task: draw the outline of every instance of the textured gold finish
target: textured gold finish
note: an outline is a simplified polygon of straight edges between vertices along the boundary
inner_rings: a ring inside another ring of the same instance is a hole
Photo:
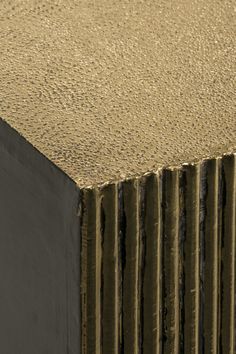
[[[37,148],[71,177],[82,187],[139,174],[164,166],[199,160],[206,156],[216,156],[236,148],[235,99],[235,1],[176,0],[172,1],[110,0],[30,0],[26,1],[2,0],[0,4],[0,115]]]
[[[220,354],[233,354],[236,349],[235,331],[236,183],[236,108],[235,104],[236,6],[232,0],[175,0],[146,1],[142,0],[1,0],[0,8],[0,115],[8,124],[0,120],[0,139],[3,163],[1,182],[9,187],[5,169],[10,171],[13,159],[15,173],[27,167],[27,177],[37,166],[37,178],[44,176],[60,180],[60,173],[8,126],[9,124],[37,149],[70,177],[73,181],[64,176],[59,189],[63,193],[64,185],[71,185],[71,196],[80,204],[75,226],[67,225],[74,230],[66,250],[66,300],[67,306],[65,334],[67,351],[77,351],[79,346],[82,354]],[[81,235],[80,259],[78,255],[78,241]],[[36,200],[31,192],[29,198],[32,204]],[[24,196],[18,185],[19,195]]]

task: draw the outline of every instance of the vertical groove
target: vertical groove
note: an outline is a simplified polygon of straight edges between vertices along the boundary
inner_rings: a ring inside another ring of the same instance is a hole
[[[234,354],[234,342],[235,320],[234,316],[235,296],[235,227],[236,221],[235,217],[236,201],[236,174],[235,155],[227,156],[222,158],[223,197],[222,233],[222,258],[221,281],[221,292],[222,296],[221,309],[221,354]]]
[[[186,216],[185,199],[184,201],[185,194],[186,180],[185,175],[182,169],[179,172],[179,238],[178,236],[179,242],[179,352],[182,353],[184,352],[184,330],[185,308],[185,280],[184,257],[184,250],[186,234]]]
[[[222,159],[220,159],[219,162],[219,175],[218,196],[218,305],[217,326],[217,334],[218,332],[217,339],[217,347],[218,353],[222,353],[221,339],[222,341],[221,330],[222,318],[221,307],[223,294],[222,293],[222,284],[221,277],[223,269],[222,262],[222,253],[223,231],[223,213],[224,191],[223,171],[222,164]]]
[[[119,287],[119,354],[124,354],[124,305],[123,307],[124,301],[124,273],[126,262],[126,251],[125,247],[126,231],[126,216],[124,210],[123,186],[124,184],[120,183],[118,185],[118,220],[119,240],[118,244],[119,248],[118,273]]]
[[[204,237],[205,248],[204,293],[205,300],[204,309],[204,318],[203,327],[205,344],[204,345],[204,352],[207,354],[216,354],[218,349],[217,346],[218,340],[217,325],[218,303],[218,199],[219,177],[219,160],[217,159],[206,161],[206,181],[207,185],[206,202],[205,230]]]
[[[161,202],[160,179],[158,175],[154,174],[147,177],[145,185],[145,215],[144,224],[146,241],[145,264],[143,284],[143,302],[144,300],[143,309],[143,354],[161,354],[161,336],[162,332],[161,323],[161,248]]]
[[[138,354],[139,342],[138,334],[139,314],[139,302],[138,279],[139,271],[138,267],[139,263],[139,185],[137,180],[131,180],[123,182],[124,210],[126,221],[125,249],[126,257],[126,261],[124,270],[123,289],[123,342],[124,354],[129,353]]]
[[[100,345],[101,341],[101,326],[100,322],[101,314],[101,300],[100,296],[101,284],[101,244],[100,221],[100,196],[97,189],[84,190],[84,207],[83,214],[82,237],[83,241],[81,242],[85,245],[82,254],[82,266],[84,269],[82,270],[83,278],[86,279],[86,284],[83,296],[84,300],[84,304],[83,308],[85,313],[83,324],[83,336],[84,340],[83,347],[83,354],[101,354],[101,349]]]
[[[205,290],[204,286],[205,280],[205,229],[206,207],[206,195],[207,191],[206,164],[204,161],[200,166],[200,215],[199,213],[200,221],[199,229],[200,239],[200,316],[199,314],[200,322],[199,320],[200,342],[199,344],[200,348],[200,353],[204,354],[205,343],[204,332],[204,318],[205,296]]]
[[[104,216],[103,243],[103,286],[102,309],[102,345],[103,343],[102,352],[104,354],[118,354],[118,330],[119,318],[118,306],[119,302],[118,293],[118,189],[116,184],[112,184],[104,187],[102,190],[102,205]]]
[[[199,319],[200,303],[199,305],[200,297],[200,258],[199,260],[200,250],[199,228],[200,222],[200,170],[199,165],[189,165],[184,167],[185,181],[185,186],[184,190],[185,196],[185,202],[186,223],[184,249],[184,264],[185,284],[184,315],[185,313],[184,324],[184,354],[199,354]]]
[[[81,273],[81,283],[80,287],[81,309],[81,350],[82,354],[86,354],[87,352],[87,296],[87,223],[86,218],[87,212],[85,196],[84,190],[81,194],[81,212],[80,210],[81,218]]]
[[[164,170],[163,175],[163,234],[164,238],[163,243],[163,248],[164,256],[163,263],[164,281],[163,304],[164,309],[163,320],[163,330],[164,334],[163,343],[163,354],[179,354],[179,276],[179,170]]]
[[[138,302],[139,300],[138,306],[139,310],[138,319],[139,323],[138,324],[139,330],[138,334],[139,340],[139,347],[138,354],[144,354],[144,300],[145,302],[144,293],[144,276],[146,268],[146,237],[145,226],[146,204],[146,189],[145,187],[146,179],[147,178],[143,177],[139,179],[139,264],[138,287]]]

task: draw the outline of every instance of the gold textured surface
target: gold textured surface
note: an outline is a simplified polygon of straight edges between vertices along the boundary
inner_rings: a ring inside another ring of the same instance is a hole
[[[143,1],[87,0],[10,0],[0,0],[0,116],[16,129],[29,141],[80,185],[85,186],[143,173],[163,166],[182,163],[235,150],[236,145],[235,102],[235,63],[236,5],[234,1],[204,0]]]

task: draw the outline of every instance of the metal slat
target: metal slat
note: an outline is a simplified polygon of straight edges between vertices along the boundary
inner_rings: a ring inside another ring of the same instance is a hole
[[[200,237],[199,233],[200,217],[200,170],[199,165],[189,165],[183,167],[183,172],[185,176],[184,198],[185,208],[185,229],[184,252],[184,261],[183,263],[185,279],[184,286],[185,290],[184,303],[184,354],[199,354],[199,331],[200,297]]]
[[[161,326],[161,268],[162,256],[161,252],[162,248],[161,237],[161,184],[159,175],[154,174],[147,177],[145,183],[145,208],[143,217],[144,219],[145,245],[145,257],[144,262],[145,266],[144,270],[143,289],[143,354],[160,354],[161,352],[162,324]]]
[[[119,295],[118,262],[119,251],[118,246],[118,189],[117,184],[111,184],[102,189],[101,221],[102,237],[102,251],[103,255],[102,260],[102,318],[102,354],[118,354],[119,350],[118,337],[119,339]]]
[[[180,318],[179,303],[179,170],[164,170],[163,175],[163,251],[164,255],[163,262],[163,274],[164,278],[163,291],[163,336],[164,334],[163,343],[163,354],[179,354],[179,324]]]
[[[83,300],[82,310],[85,314],[82,314],[83,321],[82,322],[83,327],[82,331],[83,343],[83,354],[101,354],[101,297],[101,244],[100,221],[100,206],[101,200],[99,191],[96,189],[89,189],[83,191],[83,200],[84,208],[83,213],[82,236],[82,242],[83,246],[82,253],[82,284],[86,282],[85,289],[82,289],[82,302]]]
[[[218,236],[219,238],[218,229],[218,205],[219,183],[219,159],[213,159],[205,161],[206,173],[206,187],[207,185],[206,198],[205,222],[204,241],[205,254],[204,277],[204,314],[203,325],[204,347],[205,353],[213,354],[217,353],[218,347],[218,306],[218,283],[219,279],[218,268],[218,254],[219,250],[218,247],[219,243]]]
[[[123,181],[123,189],[124,211],[126,220],[125,241],[125,263],[123,283],[123,338],[123,344],[124,354],[127,353],[138,354],[139,350],[139,293],[138,289],[139,273],[139,242],[140,244],[139,235],[139,184],[137,180]]]
[[[234,352],[235,319],[234,315],[235,301],[235,257],[236,217],[235,215],[236,211],[236,159],[234,154],[230,156],[226,156],[222,158],[222,176],[223,182],[222,229],[222,238],[221,242],[222,247],[221,254],[222,263],[221,274],[221,327],[220,325],[221,333],[220,337],[221,353],[224,354],[233,354]]]

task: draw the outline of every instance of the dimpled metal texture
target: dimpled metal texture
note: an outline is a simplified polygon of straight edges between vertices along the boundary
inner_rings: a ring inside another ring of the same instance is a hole
[[[175,0],[171,1],[111,0],[0,0],[0,116],[12,126],[42,153],[57,165],[80,186],[84,187],[143,174],[167,166],[177,165],[187,162],[199,161],[205,157],[212,157],[234,151],[236,146],[235,102],[235,85],[236,53],[235,49],[236,5],[233,0]]]

